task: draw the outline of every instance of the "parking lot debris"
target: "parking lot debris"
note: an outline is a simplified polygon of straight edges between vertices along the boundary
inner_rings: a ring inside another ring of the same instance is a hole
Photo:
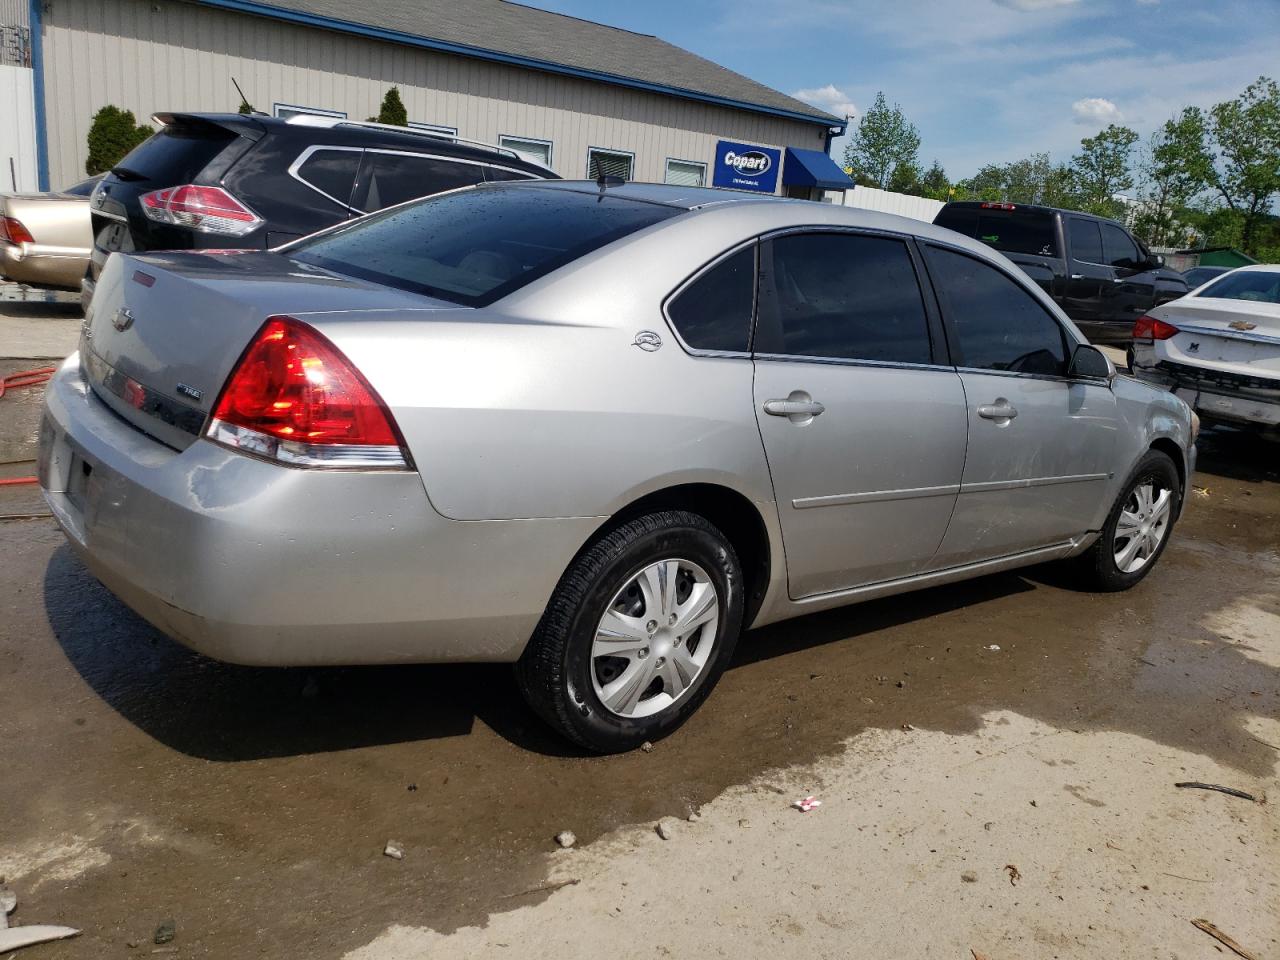
[[[1196,485],[1193,485],[1193,493],[1198,496],[1207,498],[1210,494],[1209,488]]]
[[[664,840],[671,840],[675,835],[675,822],[674,818],[664,818],[655,825],[655,831],[660,838]]]
[[[170,918],[161,922],[157,927],[154,933],[153,942],[158,945],[167,944],[174,940],[176,933],[176,923],[174,919]]]
[[[1013,864],[1006,864],[1004,868],[1009,874],[1009,879],[1011,886],[1016,886],[1022,876],[1017,866]]]
[[[981,953],[975,949],[971,948],[971,953],[974,960],[990,960],[986,954]]]
[[[1232,938],[1218,928],[1212,923],[1204,919],[1194,919],[1190,922],[1199,929],[1217,940],[1246,960],[1258,960],[1257,956],[1243,947]]]
[[[383,855],[396,860],[403,860],[404,855],[402,846],[397,841],[390,840],[385,844]]]
[[[14,927],[8,927],[8,914],[15,910],[17,905],[17,897],[11,890],[0,890],[0,955],[23,947],[77,936],[81,932],[74,928],[52,925],[30,925]]]
[[[576,835],[571,831],[566,830],[559,833],[555,836],[555,841],[561,848],[566,849],[573,847],[576,842]]]
[[[517,898],[545,892],[553,892],[562,888],[579,884],[581,882],[579,878],[571,878],[563,880],[543,883],[520,892],[506,895],[500,898],[504,900]]]
[[[653,745],[650,741],[645,741],[640,748],[642,752],[649,753],[654,749]]]
[[[811,795],[804,798],[794,801],[791,805],[800,811],[807,813],[822,805],[822,801]]]
[[[909,723],[903,723],[899,726],[903,731],[908,732],[912,731],[915,729],[913,725]]]
[[[966,870],[961,873],[960,878],[963,883],[976,883],[978,879],[977,873],[972,870]]]
[[[991,644],[986,647],[987,651],[999,652],[1002,648],[997,644]]]
[[[1193,788],[1214,791],[1254,802],[1263,802],[1263,801],[1249,793],[1233,788],[1220,785],[1200,782],[1177,782],[1174,787],[1181,788]]]

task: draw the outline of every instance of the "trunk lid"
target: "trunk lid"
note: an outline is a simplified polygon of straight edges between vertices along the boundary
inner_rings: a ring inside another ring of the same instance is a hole
[[[1157,342],[1166,355],[1159,359],[1223,371],[1243,377],[1280,379],[1280,304],[1255,301],[1199,297],[1185,297],[1162,306],[1153,314],[1177,327],[1180,332],[1168,340]]]
[[[170,447],[184,449],[197,439],[216,399],[242,352],[269,316],[282,314],[304,319],[310,313],[342,311],[357,321],[363,312],[380,319],[389,311],[429,314],[438,309],[457,309],[456,305],[357,279],[335,275],[275,253],[215,252],[110,257],[82,327],[81,368],[94,393],[127,421]]]

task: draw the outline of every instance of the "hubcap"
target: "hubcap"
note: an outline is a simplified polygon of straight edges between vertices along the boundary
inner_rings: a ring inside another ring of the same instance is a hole
[[[715,642],[719,613],[718,593],[712,580],[700,565],[684,559],[662,559],[643,568],[621,586],[601,619],[591,648],[592,681],[596,695],[607,710],[620,717],[637,718],[652,715],[678,702],[689,690],[709,660]]]
[[[1158,487],[1152,480],[1138,485],[1131,491],[1118,520],[1113,540],[1114,559],[1117,567],[1122,573],[1133,573],[1143,568],[1152,558],[1167,534],[1171,515],[1172,495],[1170,490]]]

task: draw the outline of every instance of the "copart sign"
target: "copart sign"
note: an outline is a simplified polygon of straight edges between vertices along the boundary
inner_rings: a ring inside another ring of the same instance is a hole
[[[712,186],[735,189],[775,193],[781,160],[780,150],[722,140],[717,143],[715,166],[712,181]]]

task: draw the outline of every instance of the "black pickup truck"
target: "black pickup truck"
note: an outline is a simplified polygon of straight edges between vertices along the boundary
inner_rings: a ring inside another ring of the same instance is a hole
[[[1164,266],[1162,257],[1154,256],[1119,223],[1088,214],[1042,206],[975,201],[947,203],[935,218],[934,223],[979,240],[1002,252],[1038,283],[1054,299],[1093,343],[1128,344],[1135,320],[1158,305],[1185,295],[1189,287],[1181,274]]]

